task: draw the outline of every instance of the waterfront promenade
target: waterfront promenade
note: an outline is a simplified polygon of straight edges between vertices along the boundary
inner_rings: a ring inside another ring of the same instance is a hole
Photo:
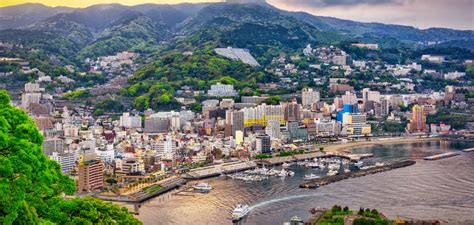
[[[368,147],[376,145],[380,145],[403,144],[416,143],[423,142],[441,140],[437,137],[416,137],[410,136],[412,137],[387,138],[374,139],[367,141],[358,141],[336,144],[332,144],[317,146],[323,148],[325,152],[340,153],[349,152],[350,149],[358,147]]]

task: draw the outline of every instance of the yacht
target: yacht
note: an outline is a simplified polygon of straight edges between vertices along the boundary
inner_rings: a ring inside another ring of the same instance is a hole
[[[338,174],[339,173],[335,170],[329,170],[327,174],[329,176],[333,176]]]
[[[355,163],[354,164],[355,167],[357,167],[361,168],[363,165],[363,161],[359,161],[361,160],[358,161]]]
[[[235,221],[241,220],[244,217],[250,212],[250,209],[248,205],[244,205],[238,204],[234,209],[232,213],[232,219]]]
[[[282,169],[278,175],[278,176],[283,177],[284,177],[288,176],[288,172],[284,169]]]
[[[318,163],[314,162],[309,162],[311,163],[307,163],[306,166],[312,168],[319,168],[320,166]]]
[[[320,177],[316,175],[311,173],[310,175],[305,175],[304,178],[305,180],[309,180],[316,179],[320,178]]]
[[[282,166],[283,168],[287,168],[291,166],[291,164],[287,163],[283,163]]]
[[[199,191],[210,191],[212,190],[212,186],[210,184],[206,183],[195,183],[197,184],[193,185],[193,189]]]

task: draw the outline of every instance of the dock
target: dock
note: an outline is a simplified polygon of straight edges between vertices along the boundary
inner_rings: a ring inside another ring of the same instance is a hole
[[[169,180],[165,182],[159,184],[161,188],[154,190],[150,188],[151,191],[145,190],[141,190],[132,194],[126,195],[117,195],[113,196],[99,195],[94,196],[106,201],[116,202],[133,203],[141,203],[145,201],[163,194],[180,187],[186,184],[186,181],[183,179],[178,177]],[[156,185],[152,185],[151,187]]]
[[[439,154],[431,156],[424,157],[424,160],[430,160],[430,161],[442,159],[456,156],[460,154],[459,152],[449,152],[447,153]]]
[[[257,165],[255,162],[251,161],[240,161],[236,162],[233,162],[214,165],[200,168],[191,170],[188,172],[182,175],[183,178],[188,179],[200,179],[212,177],[219,176],[222,174],[226,174],[255,168]]]
[[[316,158],[327,158],[338,157],[347,159],[351,161],[358,161],[365,158],[373,157],[373,154],[369,153],[370,154],[356,154],[334,153],[329,153],[315,152],[311,152],[313,153],[297,154],[292,156],[276,157],[271,158],[259,159],[254,160],[256,164],[261,165],[270,166],[293,162],[300,161],[308,160]]]
[[[300,184],[299,188],[307,188],[311,189],[313,188],[317,188],[321,186],[330,184],[339,181],[346,179],[364,176],[377,173],[388,171],[394,169],[410,166],[416,164],[416,161],[412,160],[405,160],[401,161],[397,161],[385,165],[373,167],[366,169],[362,169],[358,171],[351,172],[345,173],[338,175],[332,176],[328,176],[316,179]]]

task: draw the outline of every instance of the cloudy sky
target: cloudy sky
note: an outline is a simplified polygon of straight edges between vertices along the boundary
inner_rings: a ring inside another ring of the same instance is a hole
[[[440,27],[444,27],[474,30],[474,0],[268,0],[269,3],[279,8],[294,11],[305,11],[315,15],[328,16],[367,22],[378,22],[399,24],[415,26],[419,28]]]
[[[267,0],[267,2],[279,8],[292,11],[305,11],[315,15],[328,16],[359,21],[370,22],[377,22],[410,25],[420,28],[439,27],[443,27],[474,30],[474,0]],[[222,0],[66,0],[0,0],[0,7],[31,2],[37,2],[52,6],[86,7],[90,5],[104,3],[118,3],[128,5],[133,5],[145,3],[170,3],[193,2],[201,2],[224,1]]]

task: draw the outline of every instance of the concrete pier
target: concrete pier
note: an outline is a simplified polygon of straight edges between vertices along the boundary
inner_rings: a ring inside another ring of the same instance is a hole
[[[300,184],[300,188],[317,188],[320,186],[326,185],[342,180],[350,178],[359,177],[372,174],[388,171],[394,169],[400,168],[413,165],[416,163],[414,160],[405,160],[403,161],[399,161],[387,164],[382,166],[378,166],[366,169],[363,169],[358,171],[350,172],[338,175],[332,176],[328,176],[320,178],[304,183]]]

